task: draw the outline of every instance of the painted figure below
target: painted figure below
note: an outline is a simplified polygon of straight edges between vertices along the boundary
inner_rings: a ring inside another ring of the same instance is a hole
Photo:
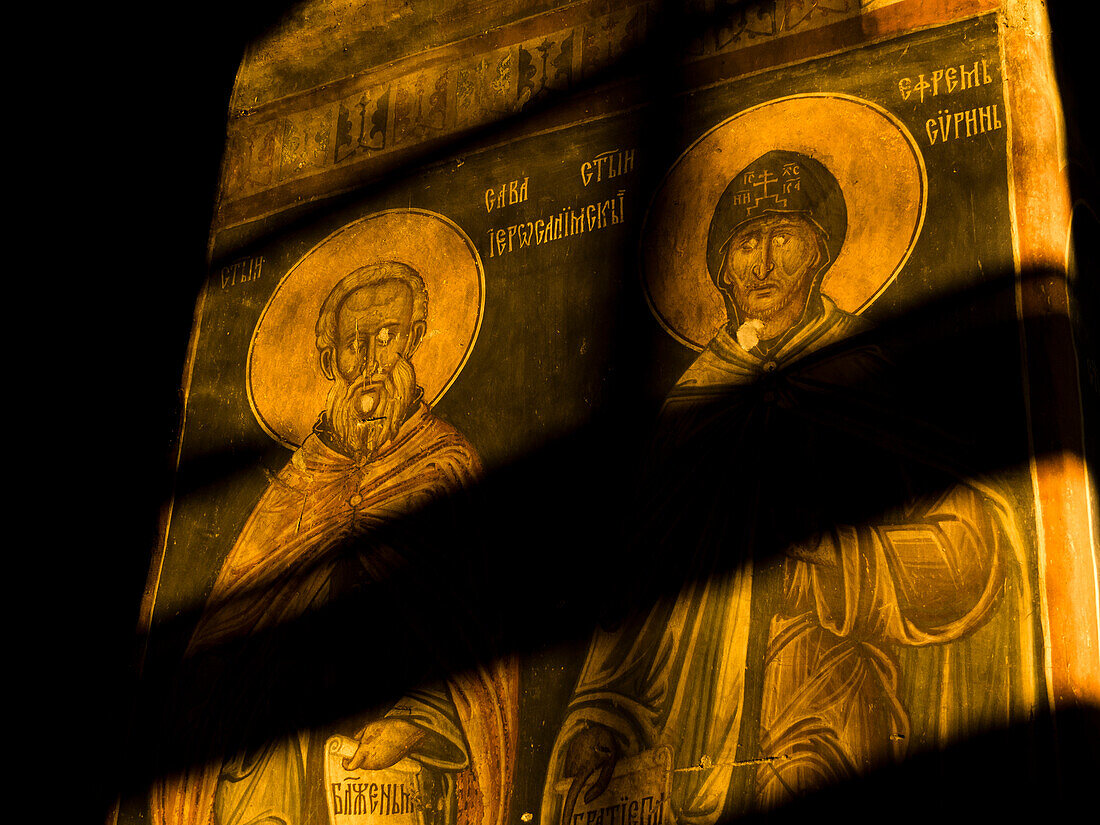
[[[664,746],[673,752],[667,811],[677,823],[710,824],[739,813],[769,808],[923,748],[936,748],[982,728],[1006,723],[1032,700],[1036,682],[1023,547],[1010,501],[994,485],[976,480],[946,458],[901,442],[881,417],[897,405],[889,396],[890,364],[878,346],[860,342],[861,319],[839,309],[819,287],[846,240],[847,216],[841,187],[822,163],[800,153],[772,150],[740,172],[718,201],[708,235],[707,268],[726,305],[728,321],[672,389],[663,407],[637,559],[652,574],[647,600],[595,634],[552,754],[542,821],[571,825],[577,808],[595,805],[624,758]],[[564,799],[553,788],[571,780]]]
[[[193,654],[290,622],[363,586],[383,584],[409,564],[402,547],[370,539],[373,529],[455,493],[478,477],[481,461],[461,433],[434,416],[422,396],[412,359],[426,331],[428,294],[420,275],[406,264],[387,262],[364,267],[342,278],[325,300],[315,326],[320,369],[332,383],[324,410],[313,430],[260,499],[223,565],[188,651]],[[514,663],[505,660],[493,666],[478,666],[407,693],[390,711],[355,730],[306,730],[242,749],[218,764],[194,768],[159,785],[152,800],[153,820],[164,825],[251,825],[255,823],[314,825],[330,822],[322,766],[326,735],[339,733],[357,740],[356,750],[342,764],[347,770],[389,768],[407,757],[427,769],[422,802],[436,801],[425,814],[429,822],[497,825],[506,810],[514,750],[516,679]],[[394,615],[393,622],[416,624],[415,602],[408,601],[409,615]],[[243,697],[245,704],[263,702],[263,695]]]

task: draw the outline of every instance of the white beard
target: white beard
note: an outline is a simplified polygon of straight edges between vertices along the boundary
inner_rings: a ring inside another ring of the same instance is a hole
[[[338,373],[326,400],[326,416],[341,450],[351,457],[371,459],[381,447],[393,438],[405,419],[416,388],[415,372],[410,360],[400,358],[380,386],[370,384],[364,375],[349,383]]]

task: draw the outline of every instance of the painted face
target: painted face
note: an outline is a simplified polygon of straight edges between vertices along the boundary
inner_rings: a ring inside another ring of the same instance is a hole
[[[407,285],[399,281],[385,281],[360,288],[347,297],[337,312],[337,345],[335,355],[335,369],[350,383],[363,376],[368,385],[382,383],[399,358],[405,355],[412,335],[413,298]]]
[[[767,319],[796,305],[799,314],[804,308],[814,272],[820,259],[819,233],[808,220],[798,215],[771,215],[753,220],[741,227],[728,244],[722,280],[722,284],[740,310],[743,317]]]
[[[370,457],[396,433],[409,407],[416,387],[415,371],[409,359],[423,331],[423,322],[413,323],[413,298],[411,290],[402,281],[384,281],[357,289],[347,297],[338,310],[336,322],[337,345],[321,357],[331,370],[334,382],[326,406],[329,421],[344,451],[351,455]]]

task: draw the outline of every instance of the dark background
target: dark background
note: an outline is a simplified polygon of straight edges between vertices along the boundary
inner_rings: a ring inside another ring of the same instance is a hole
[[[53,681],[67,698],[59,707],[63,723],[86,756],[93,818],[109,801],[118,778],[114,769],[135,681],[135,634],[141,597],[157,535],[160,509],[171,496],[181,404],[180,389],[195,300],[206,274],[206,247],[224,141],[229,93],[244,45],[261,33],[289,6],[283,2],[197,3],[171,10],[121,9],[112,20],[97,11],[87,32],[64,56],[80,93],[33,118],[68,152],[81,155],[66,186],[64,201],[52,211],[76,230],[64,252],[45,246],[38,253],[56,264],[70,288],[65,297],[63,360],[83,368],[62,373],[89,404],[77,417],[78,447],[62,447],[72,461],[61,481],[52,473],[46,494],[54,498],[79,490],[61,523],[71,526],[42,552],[48,570],[63,564],[69,584],[63,641],[66,663]],[[1095,143],[1093,28],[1086,4],[1053,1],[1050,6],[1070,134],[1074,192],[1096,204]],[[1095,293],[1094,234],[1089,233],[1078,251],[1084,278],[1082,311],[1090,311]],[[1094,407],[1097,379],[1088,322],[1081,324],[1087,416]],[[57,294],[44,289],[30,310],[51,317]],[[59,525],[46,523],[51,536]]]

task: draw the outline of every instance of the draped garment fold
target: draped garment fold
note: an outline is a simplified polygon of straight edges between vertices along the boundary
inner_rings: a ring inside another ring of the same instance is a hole
[[[662,409],[636,542],[638,562],[656,583],[635,611],[595,633],[553,750],[543,800],[543,822],[560,815],[552,784],[561,778],[568,743],[585,725],[600,724],[617,733],[624,755],[667,744],[674,751],[670,807],[676,822],[709,825],[726,815],[777,806],[799,793],[853,776],[918,749],[940,747],[978,729],[1006,724],[1031,707],[1038,689],[1028,556],[1016,506],[1002,484],[973,473],[962,454],[883,390],[891,366],[878,347],[862,341],[860,320],[817,294],[801,323],[769,349],[741,347],[731,327],[722,329],[670,392]]]
[[[191,658],[230,642],[297,620],[329,599],[338,548],[423,507],[455,495],[475,481],[481,470],[478,455],[459,432],[439,419],[421,402],[392,439],[369,463],[361,464],[326,446],[316,433],[310,435],[263,494],[224,562],[186,652]],[[517,667],[513,659],[504,655],[490,662],[478,661],[446,676],[446,691],[454,705],[468,758],[467,794],[459,815],[464,825],[499,825],[506,817],[516,745],[518,704]],[[150,801],[152,821],[158,825],[206,825],[213,822],[216,791],[226,756],[207,765],[191,765],[156,782]],[[411,563],[399,547],[383,542],[365,542],[370,551],[356,558],[370,580],[384,584],[390,578],[408,574]],[[206,738],[214,753],[220,745],[216,720],[198,719],[194,734]],[[458,623],[474,613],[462,604],[462,594],[452,595]],[[229,706],[242,713],[257,696],[240,696]],[[432,628],[421,628],[421,636],[431,636]]]

